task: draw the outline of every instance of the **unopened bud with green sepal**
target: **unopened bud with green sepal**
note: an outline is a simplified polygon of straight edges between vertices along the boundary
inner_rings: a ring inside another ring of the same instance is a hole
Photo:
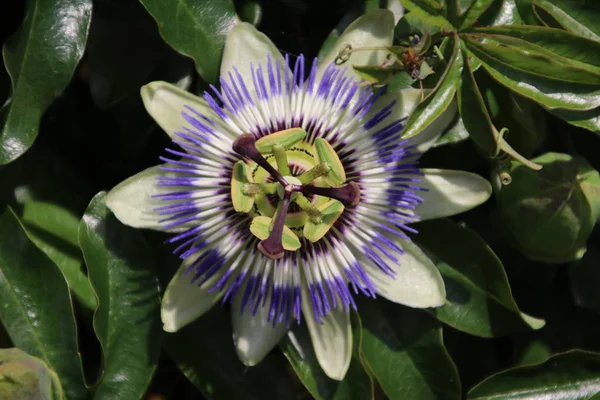
[[[510,184],[502,187],[498,197],[497,217],[510,242],[526,255],[533,259],[547,262],[560,263],[580,259],[586,251],[586,243],[600,215],[600,175],[581,157],[558,153],[547,153],[533,160],[544,167],[539,171],[535,171],[518,162],[512,162],[509,173],[513,180]]]

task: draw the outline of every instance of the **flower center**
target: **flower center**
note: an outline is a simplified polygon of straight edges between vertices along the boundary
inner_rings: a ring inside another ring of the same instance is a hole
[[[303,140],[307,134],[302,128],[292,128],[268,135],[258,140],[251,134],[241,135],[233,144],[233,150],[247,160],[237,162],[233,168],[231,182],[231,195],[233,207],[236,211],[250,214],[253,218],[249,231],[261,240],[257,248],[267,257],[275,259],[283,257],[285,251],[295,251],[301,247],[299,235],[311,242],[317,242],[328,232],[343,212],[346,206],[357,206],[360,200],[360,188],[355,182],[345,183],[346,179],[344,167],[331,145],[325,139],[317,139],[311,144]],[[296,204],[298,211],[293,213],[291,204]],[[276,207],[269,199],[276,199]]]

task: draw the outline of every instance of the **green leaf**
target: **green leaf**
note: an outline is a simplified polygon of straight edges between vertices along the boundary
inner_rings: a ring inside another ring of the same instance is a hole
[[[87,395],[81,370],[81,362],[77,346],[77,334],[68,287],[60,271],[49,258],[28,239],[18,218],[10,208],[6,208],[0,219],[0,305],[0,319],[15,345],[28,353],[45,361],[49,367],[56,372],[68,399],[85,399]]]
[[[551,399],[591,399],[600,392],[600,354],[576,350],[556,355],[541,364],[510,369],[493,375],[477,385],[468,394],[468,400],[485,400],[489,399],[500,400],[509,399],[513,400],[538,399],[544,398]]]
[[[447,18],[446,10],[440,3],[435,0],[401,0],[402,4],[415,16],[423,20],[428,23],[438,26],[449,31],[455,31],[454,27]]]
[[[464,30],[474,25],[478,20],[488,9],[494,2],[497,2],[497,0],[478,0],[473,2],[464,15],[460,17],[461,21],[459,31]]]
[[[61,206],[49,202],[26,201],[24,205],[21,218],[25,231],[34,244],[39,248],[58,266],[65,277],[72,292],[85,308],[92,310],[97,307],[97,299],[88,278],[82,271],[83,259],[77,241],[77,232],[79,224],[79,217],[69,210]]]
[[[370,298],[359,302],[360,315],[363,325],[362,351],[365,362],[389,399],[461,399],[460,382],[457,371],[443,344],[441,325],[423,310],[414,309],[381,301],[377,303]]]
[[[532,259],[552,263],[560,263],[580,259],[586,251],[586,244],[600,213],[600,174],[590,166],[584,158],[561,153],[547,153],[533,160],[544,166],[540,172],[531,171],[520,164],[513,162],[509,172],[512,177],[512,184],[503,187],[498,196],[497,217],[505,231],[507,237],[523,254]]]
[[[58,377],[55,372],[50,369],[43,360],[31,356],[19,349],[15,348],[8,349],[0,349],[0,398],[7,399],[28,399],[51,400],[61,400],[65,398]]]
[[[458,143],[463,141],[469,139],[469,135],[463,122],[461,117],[457,115],[453,123],[450,124],[448,128],[437,140],[432,147],[435,148],[435,147]]]
[[[509,25],[522,24],[523,20],[520,7],[518,5],[514,0],[501,0],[493,4],[480,19],[478,26],[492,26]]]
[[[593,72],[600,72],[600,43],[559,29],[533,26],[502,26],[498,27],[477,28],[472,31],[479,37],[490,37],[495,41],[533,53],[543,54],[562,64],[570,64],[583,68],[588,68]]]
[[[500,83],[523,96],[532,99],[547,108],[562,108],[574,110],[588,110],[596,107],[600,101],[600,85],[591,85],[583,83],[570,83],[544,77],[519,69],[496,57],[498,52],[488,46],[483,45],[472,39],[468,38],[463,42],[468,53],[481,61],[483,66],[490,75]]]
[[[533,169],[537,170],[541,167],[529,161],[514,150],[503,138],[494,125],[489,114],[482,96],[474,77],[473,72],[470,66],[471,62],[465,54],[464,58],[467,59],[462,70],[462,77],[458,91],[458,105],[461,117],[470,136],[481,149],[491,157],[495,157],[501,150]]]
[[[173,334],[168,334],[165,339],[165,347],[171,357],[185,375],[207,398],[237,400],[288,399],[296,398],[288,376],[279,363],[268,357],[256,366],[248,368],[243,365],[236,355],[231,334],[230,311],[217,306],[190,325]]]
[[[597,21],[600,19],[600,4],[594,0],[554,0],[550,1],[546,0],[535,0],[533,3],[536,9],[541,9],[547,13],[566,30],[581,36],[598,41],[600,41],[600,26]]]
[[[173,1],[155,0],[140,0],[144,6],[157,22],[160,34],[169,45],[182,54],[191,57],[195,62],[197,71],[205,81],[215,84],[218,80],[220,62],[226,37],[228,33],[238,21],[234,8],[232,0],[216,0],[199,2],[192,0],[177,0]]]
[[[19,29],[6,42],[3,47],[4,64],[12,80],[12,93],[10,102],[2,109],[4,124],[0,133],[0,164],[7,164],[23,154],[30,148],[36,138],[41,117],[46,109],[70,81],[74,71],[84,52],[91,15],[92,0],[58,0],[54,1],[30,0],[27,4],[25,20]]]
[[[315,355],[308,330],[304,324],[297,327],[283,340],[280,346],[295,372],[306,388],[316,400],[361,400],[373,398],[373,383],[371,378],[364,369],[361,359],[360,352],[362,329],[359,315],[355,313],[352,315],[353,337],[353,357],[349,368],[343,381],[338,381],[328,378],[321,368]]]
[[[451,57],[444,73],[440,79],[436,87],[427,98],[420,102],[412,113],[407,121],[402,135],[407,138],[417,135],[438,118],[450,105],[453,100],[459,84],[460,75],[463,64],[463,60],[458,40],[455,40]]]
[[[548,110],[550,113],[558,117],[571,124],[588,130],[600,135],[600,107],[586,111],[575,111],[560,109],[554,109]]]
[[[487,57],[494,59],[503,64],[507,65],[510,69],[530,75],[534,78],[548,80],[548,84],[552,85],[554,81],[588,85],[591,90],[597,89],[600,84],[600,69],[589,66],[576,65],[571,62],[564,62],[554,54],[544,49],[521,42],[519,47],[515,46],[507,40],[497,41],[495,35],[463,34],[461,37],[468,49],[477,55],[483,54]],[[485,38],[485,43],[479,42]],[[593,46],[598,50],[600,46]]]
[[[512,296],[510,287],[502,263],[482,239],[473,231],[446,219],[441,219],[417,224],[418,234],[414,239],[436,264],[443,277],[447,294],[446,305],[431,310],[432,314],[441,321],[457,329],[473,335],[484,337],[495,337],[533,329],[538,329],[544,326],[544,321],[528,316],[519,310]],[[442,240],[438,238],[452,238],[452,240]]]
[[[29,238],[60,268],[77,300],[89,311],[96,308],[96,297],[85,273],[84,263],[77,239],[79,221],[92,194],[69,163],[41,146],[37,146],[15,162],[7,166],[0,177],[0,181],[15,179],[15,186],[5,191],[11,195],[7,201],[14,209],[20,219]]]
[[[81,221],[79,228],[79,241],[88,267],[90,280],[97,294],[99,305],[94,315],[94,329],[102,347],[104,359],[104,369],[103,374],[95,390],[94,399],[140,399],[146,391],[156,367],[160,351],[162,335],[159,310],[160,306],[158,283],[154,261],[149,249],[139,231],[124,226],[110,212],[104,203],[106,192],[101,192],[92,200]]]

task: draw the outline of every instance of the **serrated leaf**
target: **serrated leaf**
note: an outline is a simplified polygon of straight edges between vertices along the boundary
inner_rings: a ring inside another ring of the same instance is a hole
[[[205,81],[216,84],[219,74],[219,67],[226,35],[238,22],[232,0],[217,0],[198,2],[191,0],[177,0],[173,1],[155,0],[140,0],[144,6],[157,22],[161,35],[167,43],[180,53],[190,57],[195,61],[197,71]]]
[[[440,270],[446,287],[447,296],[446,305],[431,310],[432,314],[441,321],[457,329],[470,334],[483,337],[495,337],[544,327],[544,321],[523,314],[518,308],[512,296],[510,287],[502,263],[482,239],[473,231],[446,219],[441,219],[417,224],[419,233],[414,240],[424,249]],[[439,240],[439,238],[452,238],[452,240]]]
[[[30,241],[14,212],[8,206],[0,218],[0,305],[0,318],[13,343],[22,350],[45,361],[51,369],[57,373],[64,391],[68,399],[86,399],[88,394],[83,381],[80,358],[77,346],[77,332],[68,287],[60,271],[52,261]]]
[[[565,353],[556,355],[540,364],[515,368],[495,374],[481,382],[468,392],[468,400],[485,400],[489,399],[502,400],[530,400],[543,398],[554,399],[590,399],[600,393],[600,354],[575,350]]]
[[[104,203],[106,193],[102,192],[93,198],[79,225],[79,240],[88,268],[90,280],[98,297],[98,307],[94,314],[94,330],[102,347],[104,362],[103,373],[95,389],[94,399],[130,399],[141,398],[146,391],[157,365],[161,344],[162,334],[159,309],[160,305],[158,281],[152,256],[140,232],[122,225],[110,212]]]
[[[361,299],[359,306],[363,329],[362,351],[365,362],[389,399],[461,399],[460,382],[457,371],[443,344],[441,324],[423,310],[415,309],[384,302],[375,302],[371,299]]]
[[[418,104],[407,121],[403,133],[403,137],[408,138],[417,135],[438,118],[450,105],[458,88],[460,76],[463,64],[463,60],[459,45],[459,41],[455,39],[453,47],[452,55],[445,70],[436,87],[431,94]]]
[[[58,0],[54,1],[32,0],[27,2],[26,14],[23,24],[6,42],[3,47],[3,55],[5,66],[12,80],[12,91],[10,103],[2,108],[4,124],[0,133],[0,164],[7,164],[23,154],[30,148],[37,136],[40,119],[47,108],[70,81],[74,71],[84,52],[91,15],[92,0]]]

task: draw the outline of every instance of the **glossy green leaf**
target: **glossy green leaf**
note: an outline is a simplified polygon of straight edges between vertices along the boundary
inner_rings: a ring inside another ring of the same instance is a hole
[[[486,107],[489,111],[492,122],[497,126],[508,129],[503,138],[508,141],[513,148],[521,154],[527,157],[531,157],[543,143],[547,136],[548,127],[546,111],[536,103],[513,92],[497,82],[486,73],[477,74],[477,83],[482,89],[482,94]]]
[[[429,23],[440,27],[449,31],[453,31],[455,29],[452,24],[448,21],[445,8],[436,0],[401,0],[403,5],[415,16]]]
[[[600,16],[600,4],[594,0],[535,0],[534,3],[535,8],[541,9],[548,14],[565,29],[575,34],[595,40],[600,41],[600,26],[598,23]]]
[[[256,366],[248,368],[243,365],[236,355],[232,338],[229,311],[216,305],[212,310],[193,323],[176,333],[167,335],[165,339],[165,345],[167,352],[185,375],[207,398],[237,400],[288,399],[295,397],[291,382],[279,363],[268,357]]]
[[[572,83],[551,79],[518,69],[504,61],[495,57],[496,54],[487,47],[472,39],[468,38],[462,42],[467,44],[465,48],[470,56],[474,56],[482,62],[483,66],[490,75],[499,82],[514,91],[541,104],[547,108],[562,108],[574,110],[588,110],[596,107],[600,101],[600,85],[591,85],[583,83]]]
[[[461,37],[471,51],[477,55],[485,54],[486,57],[494,59],[514,70],[528,74],[537,79],[546,79],[551,86],[556,81],[589,86],[590,90],[598,89],[600,82],[600,69],[591,67],[587,68],[568,62],[563,62],[551,52],[524,44],[518,47],[511,44],[506,40],[502,42],[496,41],[496,37],[491,35],[484,35],[485,43],[479,41],[483,38],[476,34],[466,34]],[[600,46],[595,46],[597,51]]]
[[[499,0],[493,4],[484,14],[477,25],[478,26],[491,26],[512,25],[523,24],[523,20],[521,10],[516,0]]]
[[[79,240],[89,272],[90,280],[98,297],[98,306],[94,315],[94,329],[102,347],[104,362],[103,374],[95,389],[94,399],[132,399],[141,398],[146,391],[156,367],[160,351],[162,335],[159,310],[160,304],[158,281],[153,258],[140,232],[122,225],[110,212],[104,203],[106,193],[102,192],[93,198],[81,221],[79,228]]]
[[[424,249],[437,266],[443,277],[447,294],[446,305],[431,310],[432,314],[441,321],[455,328],[470,334],[483,337],[495,337],[533,329],[539,329],[544,325],[544,321],[528,316],[519,310],[512,296],[510,287],[502,263],[482,239],[473,231],[445,219],[425,222],[418,224],[419,233],[415,238],[420,247]],[[439,239],[440,237],[453,238],[453,241]]]
[[[35,147],[17,161],[9,165],[0,177],[0,181],[16,178],[16,185],[5,191],[11,195],[7,202],[11,204],[20,219],[29,238],[58,266],[65,277],[73,294],[82,306],[89,310],[96,308],[96,297],[86,276],[82,255],[77,240],[77,231],[80,219],[87,204],[90,193],[86,183],[82,182],[78,173],[71,168],[70,164],[53,153],[41,147]]]
[[[84,52],[91,15],[92,0],[32,0],[27,2],[27,8],[23,24],[6,42],[3,47],[3,55],[5,66],[11,78],[12,84],[11,102],[2,109],[4,124],[0,133],[0,164],[7,164],[26,152],[35,140],[42,115],[58,94],[64,89],[71,79],[72,75]]]
[[[486,12],[491,5],[495,2],[498,2],[498,0],[478,0],[473,2],[463,16],[460,17],[461,21],[459,29],[461,31],[466,29],[477,23],[482,14]]]
[[[21,218],[25,231],[34,244],[39,248],[58,266],[65,277],[71,290],[77,299],[86,309],[93,310],[97,305],[97,299],[88,278],[83,272],[83,259],[77,241],[77,232],[79,224],[79,217],[67,209],[52,203],[32,201],[27,201],[23,206]]]
[[[436,87],[427,98],[420,102],[412,113],[407,121],[402,135],[407,138],[417,135],[438,118],[450,105],[458,88],[463,62],[458,40],[455,39],[451,57],[444,73],[440,79]]]
[[[470,67],[471,61],[467,60],[461,72],[462,77],[458,91],[458,105],[461,117],[470,136],[481,149],[491,157],[496,157],[502,151],[503,151],[526,165],[530,168],[538,170],[539,166],[529,161],[513,149],[506,141],[498,131],[494,125],[489,114],[484,101],[482,95],[474,78],[472,68]],[[464,58],[467,58],[466,53]]]
[[[443,344],[441,324],[423,310],[414,309],[382,301],[377,303],[370,299],[359,302],[360,315],[363,325],[362,351],[365,362],[389,399],[461,399],[460,382],[457,371]]]
[[[571,124],[588,130],[600,135],[600,107],[586,111],[575,111],[560,109],[552,109],[548,111],[558,117]]]
[[[54,371],[50,370],[44,361],[36,357],[31,356],[19,349],[15,348],[8,349],[0,349],[0,398],[5,399],[13,399],[60,400],[65,399],[58,377]]]
[[[362,338],[362,329],[360,319],[356,313],[352,315],[353,338],[353,357],[349,368],[343,381],[338,381],[328,378],[321,368],[315,355],[309,333],[305,325],[298,326],[285,338],[280,346],[295,372],[306,388],[316,400],[364,400],[373,398],[373,383],[371,378],[365,370],[361,360],[360,349]]]
[[[444,146],[444,145],[457,143],[469,139],[469,134],[465,127],[461,117],[457,115],[454,121],[446,130],[437,140],[432,147]]]
[[[68,287],[60,271],[50,259],[29,240],[15,214],[10,208],[6,208],[0,219],[0,305],[0,318],[12,341],[17,347],[46,362],[49,368],[56,372],[68,399],[85,399],[87,395],[81,370],[81,362],[77,346],[77,334]]]
[[[473,31],[478,37],[490,38],[497,42],[515,47],[531,53],[538,53],[544,55],[562,64],[570,64],[582,68],[588,68],[594,72],[600,71],[600,43],[571,33],[563,30],[553,28],[522,25],[524,26],[507,26],[478,28]]]
[[[198,2],[191,0],[177,0],[173,1],[155,0],[140,0],[144,6],[157,22],[160,34],[169,45],[179,52],[190,57],[195,61],[197,70],[204,80],[216,84],[219,74],[219,67],[226,35],[238,21],[234,8],[232,0],[218,0]]]
[[[510,369],[491,376],[471,389],[468,394],[468,400],[509,400],[558,399],[571,400],[588,399],[595,398],[600,392],[600,354],[576,350],[556,355],[541,364],[521,367]]]

